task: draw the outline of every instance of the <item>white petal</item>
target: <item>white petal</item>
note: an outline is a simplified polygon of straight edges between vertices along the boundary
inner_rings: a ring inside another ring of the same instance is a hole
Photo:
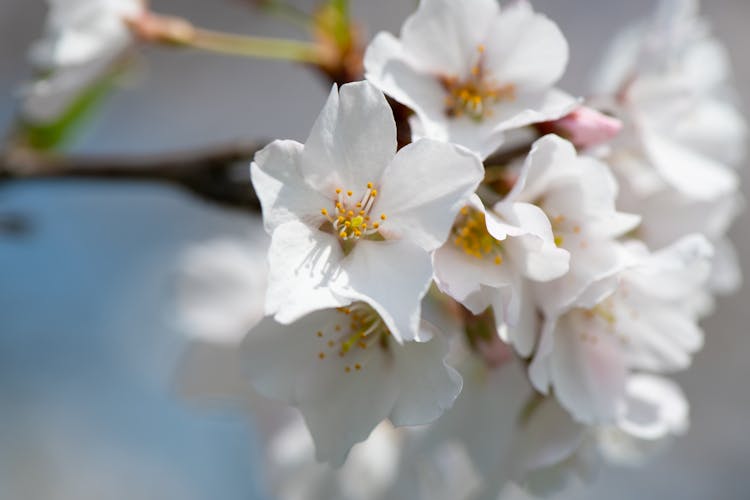
[[[544,16],[534,13],[528,2],[517,2],[506,8],[495,20],[486,41],[486,61],[488,68],[496,79],[503,84],[510,83],[521,89],[534,91],[549,87],[561,78],[568,61],[568,44],[557,25]]]
[[[433,332],[431,341],[424,343],[408,342],[401,346],[394,346],[393,351],[394,368],[399,381],[399,395],[389,418],[395,426],[428,424],[441,416],[444,411],[452,406],[462,387],[462,379],[458,372],[444,361],[448,353],[448,343],[439,332]]]
[[[251,166],[251,176],[254,188],[262,207],[265,228],[269,233],[282,224],[297,220],[317,228],[325,219],[320,214],[321,208],[329,208],[333,202],[317,192],[306,183],[300,165],[303,146],[295,141],[287,140],[276,140],[257,153]]]
[[[401,149],[385,172],[380,194],[374,210],[385,213],[388,218],[382,225],[382,231],[387,237],[408,239],[428,251],[436,249],[445,242],[456,214],[474,192],[484,175],[483,165],[475,155],[455,146],[427,139],[422,139]]]
[[[387,241],[379,242],[360,240],[342,264],[345,270],[345,279],[330,285],[337,295],[353,300],[362,300],[371,305],[381,316],[388,326],[395,338],[401,341],[425,338],[420,334],[419,324],[421,301],[427,291],[432,275],[430,254],[408,241]]]
[[[499,6],[496,0],[463,0],[459,2],[451,0],[422,0],[417,11],[405,21],[401,34],[401,39],[405,50],[423,69],[448,76],[462,76],[467,74],[477,54],[477,47],[484,41],[485,35],[490,28],[490,24],[499,12]]]
[[[348,303],[345,299],[338,297],[331,291],[331,287],[341,279],[340,262],[343,256],[336,237],[311,228],[299,222],[288,222],[278,227],[273,233],[269,253],[269,283],[266,299],[266,314],[275,314],[275,318],[282,323],[290,323],[315,310],[342,306]]]
[[[305,179],[323,193],[334,193],[336,188],[363,193],[368,182],[377,183],[381,178],[384,170],[394,157],[396,150],[396,126],[391,109],[381,91],[368,82],[356,82],[341,86],[338,92],[334,86],[324,107],[314,125],[306,142],[301,163]]]
[[[319,460],[331,462],[335,467],[342,464],[351,446],[367,437],[374,427],[390,413],[398,393],[398,386],[391,358],[378,347],[366,350],[354,350],[341,358],[325,344],[335,322],[342,320],[336,310],[326,310],[313,313],[290,325],[282,325],[268,318],[247,335],[243,348],[246,372],[258,391],[268,397],[282,400],[300,408],[316,445],[316,454]],[[320,353],[327,354],[323,359],[319,357]],[[352,369],[357,361],[359,369]],[[317,336],[319,331],[324,333],[323,337]]]
[[[568,272],[570,256],[566,250],[557,247],[554,242],[554,238],[549,220],[544,212],[537,206],[526,203],[515,203],[501,202],[492,209],[508,223],[503,223],[490,213],[486,218],[489,233],[499,240],[502,234],[514,236],[507,239],[505,244],[514,261],[524,275],[531,280],[543,282],[558,278]],[[514,232],[512,227],[518,228]]]
[[[403,46],[399,40],[389,33],[381,32],[373,40],[368,47],[365,54],[364,63],[367,80],[371,82],[392,98],[414,110],[418,116],[427,122],[430,130],[430,136],[436,135],[432,125],[445,121],[444,108],[445,91],[436,77],[433,73],[422,71],[415,66],[415,62],[405,57]]]
[[[591,336],[597,332],[576,331],[564,324],[558,324],[553,353],[550,357],[550,372],[557,399],[577,420],[588,424],[614,422],[624,394],[627,372],[623,357],[618,342],[606,333],[596,336],[597,340],[592,342]],[[586,335],[587,341],[581,338],[582,333]]]
[[[689,150],[654,133],[644,133],[642,138],[649,155],[655,166],[667,182],[688,196],[703,200],[726,196],[736,190],[738,186],[738,177],[733,171],[721,164],[711,159]]]
[[[547,315],[556,315],[573,306],[584,307],[592,307],[613,291],[617,285],[617,276],[631,262],[628,254],[623,251],[620,244],[610,240],[600,240],[588,241],[580,235],[568,234],[565,238],[564,246],[570,253],[570,268],[567,274],[553,281],[534,284],[541,306]]]
[[[483,285],[493,288],[508,286],[510,282],[508,271],[509,265],[495,265],[491,257],[480,259],[468,255],[458,248],[453,242],[449,241],[434,253],[433,258],[436,283],[441,290],[468,308],[475,314],[479,314],[489,306],[488,294],[482,292]]]
[[[569,165],[576,161],[577,155],[575,148],[571,143],[555,135],[549,134],[535,141],[529,154],[526,159],[517,181],[506,199],[510,201],[524,201],[532,203],[538,200],[548,189],[551,183],[561,177],[570,177]]]
[[[626,406],[623,413],[618,420],[618,427],[629,434],[638,438],[651,440],[663,438],[670,434],[683,434],[688,428],[688,405],[684,395],[678,386],[670,380],[650,375],[640,374],[631,376],[628,380],[626,388],[627,397]]]

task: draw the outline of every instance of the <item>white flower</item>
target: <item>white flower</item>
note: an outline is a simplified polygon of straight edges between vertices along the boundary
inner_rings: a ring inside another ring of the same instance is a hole
[[[261,229],[259,221],[252,219],[255,230],[246,238],[212,240],[189,248],[180,260],[177,279],[177,306],[178,321],[190,338],[200,339],[215,343],[239,343],[250,329],[264,317],[264,300],[267,282],[266,255],[268,244],[268,237]]]
[[[125,23],[126,19],[135,17],[145,9],[144,1],[140,0],[48,0],[49,6],[45,34],[31,49],[31,59],[37,66],[50,70],[65,67],[80,66],[101,58],[109,58],[126,48],[132,41],[130,33]]]
[[[629,377],[626,386],[626,396],[623,406],[614,423],[600,426],[585,426],[572,420],[553,398],[542,399],[532,406],[532,411],[527,415],[515,437],[514,447],[516,478],[532,493],[543,496],[560,490],[576,480],[589,481],[598,467],[600,458],[617,465],[638,465],[648,460],[674,437],[684,433],[688,425],[688,405],[680,388],[669,380],[651,375],[637,374]]]
[[[455,146],[426,139],[415,142],[396,152],[396,129],[391,110],[381,92],[365,81],[342,86],[339,94],[335,87],[304,146],[294,141],[276,141],[257,154],[252,167],[252,180],[262,204],[266,229],[273,236],[269,253],[270,271],[266,312],[286,324],[314,310],[347,305],[353,300],[366,301],[377,310],[398,341],[418,338],[420,300],[426,292],[432,276],[430,253],[446,240],[456,214],[476,188],[483,176],[483,167],[476,156]]]
[[[569,252],[556,247],[549,220],[541,209],[528,203],[500,202],[491,210],[486,210],[478,198],[474,196],[472,203],[462,208],[452,230],[452,237],[434,255],[435,279],[441,290],[460,302],[474,314],[479,314],[492,305],[497,328],[506,341],[513,342],[521,355],[528,358],[533,348],[534,336],[526,333],[536,331],[536,312],[533,302],[524,297],[527,286],[523,279],[543,282],[558,278],[568,271]],[[517,330],[522,331],[521,335],[508,334]]]
[[[617,39],[608,53],[595,85],[599,93],[612,99],[613,111],[625,124],[625,131],[615,143],[611,157],[618,175],[643,197],[667,185],[692,198],[700,200],[715,199],[733,192],[739,187],[737,175],[729,166],[737,164],[744,155],[747,132],[746,121],[729,99],[730,64],[724,47],[711,36],[698,14],[698,2],[692,0],[662,1],[654,19],[626,31]]]
[[[176,273],[175,313],[178,328],[188,337],[188,343],[179,363],[175,383],[181,394],[194,400],[204,401],[230,398],[235,400],[246,401],[257,399],[256,394],[251,394],[242,373],[239,345],[249,330],[263,318],[267,278],[266,255],[269,242],[258,216],[249,220],[251,229],[247,236],[212,240],[189,248],[180,259]]]
[[[412,121],[414,134],[463,145],[485,158],[503,143],[505,131],[535,123],[560,118],[575,107],[577,101],[552,87],[563,74],[568,58],[568,45],[558,27],[544,16],[535,13],[526,1],[515,2],[501,11],[497,0],[422,0],[417,11],[404,22],[400,40],[388,33],[379,33],[368,47],[365,57],[366,78],[390,96],[415,111],[417,119]]]
[[[143,0],[48,0],[49,8],[44,36],[33,45],[30,54],[32,62],[43,73],[43,77],[23,87],[23,113],[26,120],[36,124],[51,123],[60,118],[83,93],[108,73],[116,59],[132,44],[132,37],[125,21],[136,17],[146,9]]]
[[[685,195],[674,189],[664,188],[643,199],[628,189],[623,191],[619,205],[626,210],[639,213],[643,218],[637,230],[637,236],[651,248],[662,248],[689,234],[698,233],[703,235],[711,242],[715,249],[708,292],[728,294],[736,291],[741,286],[742,274],[737,255],[727,233],[733,221],[741,212],[744,206],[744,201],[740,192],[715,199],[703,200],[695,199]]]
[[[451,405],[461,389],[461,376],[444,362],[447,352],[447,344],[441,336],[428,332],[424,335],[433,339],[428,342],[397,342],[383,319],[367,304],[359,302],[342,308],[314,312],[290,325],[283,325],[268,317],[248,334],[243,346],[246,371],[256,389],[265,396],[285,401],[300,409],[315,441],[318,459],[340,466],[353,444],[365,439],[376,425],[387,417],[396,426],[424,424],[432,421]]]
[[[553,316],[575,305],[593,305],[614,287],[617,273],[628,263],[627,256],[615,239],[638,225],[639,217],[616,211],[617,184],[606,165],[592,157],[578,156],[572,144],[557,136],[547,135],[535,142],[514,186],[503,203],[533,203],[540,207],[551,221],[555,244],[570,253],[570,271],[561,278],[548,282],[533,285],[539,305],[547,316]]]
[[[686,368],[690,363],[692,354],[702,347],[703,337],[691,299],[705,284],[710,270],[711,246],[704,238],[696,235],[681,240],[666,249],[650,254],[642,245],[630,244],[629,249],[636,263],[620,274],[617,289],[593,307],[574,309],[558,318],[552,318],[547,321],[529,373],[534,386],[546,395],[553,386],[555,396],[577,421],[593,424],[613,423],[625,404],[627,379],[631,371],[669,372]]]
[[[375,428],[367,440],[353,447],[343,467],[336,469],[316,461],[314,445],[301,417],[293,420],[273,435],[268,446],[268,474],[275,498],[282,500],[376,500],[385,498],[384,493],[391,485],[398,471],[400,452],[400,438],[398,430],[387,422],[383,422]]]

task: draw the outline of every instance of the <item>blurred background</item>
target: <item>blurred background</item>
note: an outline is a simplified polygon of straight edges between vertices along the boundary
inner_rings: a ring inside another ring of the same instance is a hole
[[[174,372],[188,338],[177,317],[175,296],[181,257],[191,246],[217,238],[245,239],[252,221],[246,214],[213,206],[173,187],[157,184],[66,180],[13,183],[0,185],[0,214],[20,214],[30,222],[29,231],[16,236],[0,235],[0,500],[116,499],[266,499],[258,437],[242,408],[207,408],[178,397],[174,388]],[[148,153],[206,146],[237,139],[305,138],[329,88],[309,70],[286,63],[250,60],[148,47],[134,74],[105,103],[71,148],[82,153]],[[625,499],[742,500],[750,498],[750,388],[749,287],[739,293],[720,300],[716,314],[706,322],[707,344],[689,371],[677,377],[692,405],[692,430],[656,461],[641,469],[603,469],[592,488],[575,494],[575,499]],[[533,0],[535,7],[557,21],[571,44],[571,60],[562,88],[582,94],[609,37],[621,27],[650,13],[654,0]],[[27,47],[41,32],[46,8],[42,0],[2,0],[0,10],[0,130],[7,130],[15,113],[18,88],[31,74],[26,62]],[[252,34],[295,37],[304,35],[285,22],[252,9],[250,0],[153,0],[155,11],[187,17],[204,27]],[[750,4],[747,0],[704,0],[703,10],[717,36],[727,44],[735,67],[736,85],[745,104],[750,102],[750,62],[746,53]],[[353,0],[354,13],[370,36],[381,30],[396,31],[416,2],[397,0]],[[750,224],[742,216],[731,231],[746,275],[750,270]],[[314,0],[297,0],[298,6],[312,11]]]

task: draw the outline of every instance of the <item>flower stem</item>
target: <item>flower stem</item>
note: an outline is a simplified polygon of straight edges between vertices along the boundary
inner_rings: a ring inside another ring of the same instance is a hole
[[[284,60],[317,64],[323,62],[325,58],[316,44],[301,41],[239,35],[197,29],[190,40],[185,41],[184,45],[193,48],[219,53],[242,56]]]

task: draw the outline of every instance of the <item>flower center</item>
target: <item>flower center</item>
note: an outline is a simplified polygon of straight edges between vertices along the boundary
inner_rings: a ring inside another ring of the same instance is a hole
[[[370,306],[362,302],[358,302],[346,307],[337,308],[337,312],[341,315],[340,320],[333,322],[326,328],[314,333],[323,346],[316,356],[322,361],[331,356],[349,359],[351,363],[346,364],[343,369],[347,374],[353,371],[361,371],[366,363],[362,356],[367,350],[373,347],[387,350],[389,346],[390,331],[378,313]]]
[[[364,195],[356,203],[353,198],[353,191],[339,188],[335,189],[334,208],[331,212],[326,208],[321,208],[321,214],[326,217],[332,229],[338,236],[342,242],[355,241],[364,237],[373,237],[377,235],[381,224],[387,218],[386,214],[380,214],[377,221],[372,220],[371,214],[378,192],[373,187],[373,183],[369,182]]]
[[[491,236],[487,230],[485,217],[484,213],[471,207],[465,206],[461,210],[452,230],[454,244],[464,251],[467,255],[480,259],[487,257],[492,257],[495,264],[499,265],[503,263],[502,250],[502,243]]]
[[[440,81],[447,94],[445,100],[445,114],[449,117],[456,117],[466,116],[475,121],[480,121],[493,114],[492,106],[502,100],[515,100],[515,86],[511,84],[499,85],[490,77],[485,75],[484,66],[484,45],[477,46],[478,56],[476,64],[472,66],[470,76],[463,80],[456,77],[441,77]]]

